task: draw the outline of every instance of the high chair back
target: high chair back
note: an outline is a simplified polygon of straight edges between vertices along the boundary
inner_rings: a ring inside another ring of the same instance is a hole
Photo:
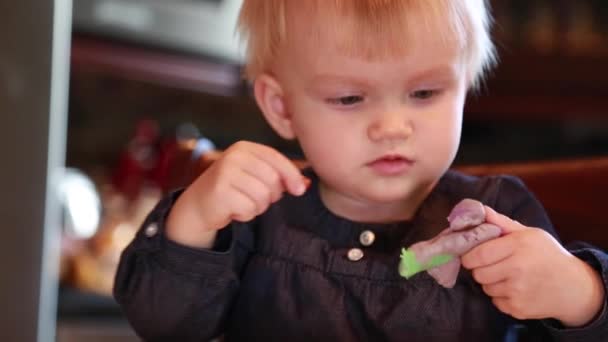
[[[552,161],[534,161],[503,164],[489,164],[458,166],[454,169],[470,174],[480,176],[498,174],[507,174],[520,177],[528,187],[542,203],[562,240],[566,243],[576,240],[586,241],[608,251],[608,200],[604,197],[608,196],[608,156],[593,158]],[[185,144],[181,152],[175,160],[171,183],[171,188],[186,186],[190,183],[218,158],[220,151],[209,152],[199,158],[191,158],[192,150]],[[307,162],[296,159],[295,163],[300,167],[305,167]]]

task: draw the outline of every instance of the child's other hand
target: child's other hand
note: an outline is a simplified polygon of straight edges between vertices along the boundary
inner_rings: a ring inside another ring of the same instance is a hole
[[[301,195],[306,191],[307,181],[298,168],[288,159],[277,151],[267,146],[251,142],[241,141],[230,146],[179,198],[169,215],[167,233],[172,240],[188,245],[200,247],[211,247],[216,231],[226,226],[233,220],[248,221],[266,211],[270,205],[280,199],[285,191],[295,195]]]
[[[463,266],[472,270],[473,277],[477,281],[499,310],[518,319],[533,319],[554,318],[559,320],[566,326],[573,327],[585,325],[593,319],[602,307],[604,300],[604,291],[601,277],[588,265],[568,252],[549,234],[542,229],[526,227],[486,206],[486,221],[502,228],[503,236],[480,245],[473,249],[462,257]]]

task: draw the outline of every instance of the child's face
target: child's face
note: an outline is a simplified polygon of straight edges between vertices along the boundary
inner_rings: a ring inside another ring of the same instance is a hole
[[[461,133],[462,112],[466,93],[465,71],[457,48],[434,39],[425,32],[412,32],[411,47],[406,55],[372,59],[347,54],[337,49],[340,35],[330,33],[313,41],[303,25],[296,25],[292,36],[278,58],[275,75],[283,90],[284,109],[291,119],[291,127],[307,158],[322,180],[326,197],[351,202],[375,204],[416,203],[416,199],[426,194],[451,164],[456,154]],[[397,156],[403,159],[375,163],[374,161],[387,156]]]

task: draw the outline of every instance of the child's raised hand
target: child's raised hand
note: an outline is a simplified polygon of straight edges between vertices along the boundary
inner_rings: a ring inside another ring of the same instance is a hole
[[[169,216],[167,234],[173,240],[190,246],[208,247],[212,243],[216,231],[226,226],[233,220],[248,221],[266,211],[268,207],[279,199],[285,191],[295,195],[302,195],[306,190],[307,180],[293,163],[279,152],[267,146],[251,142],[241,141],[230,146],[178,199]]]
[[[463,266],[472,270],[473,277],[477,281],[499,310],[518,319],[531,319],[554,318],[560,320],[565,326],[581,326],[591,321],[602,307],[604,300],[604,291],[600,276],[588,265],[568,252],[548,233],[542,229],[526,227],[486,206],[486,222],[494,224],[502,228],[504,236],[481,244],[462,257]]]

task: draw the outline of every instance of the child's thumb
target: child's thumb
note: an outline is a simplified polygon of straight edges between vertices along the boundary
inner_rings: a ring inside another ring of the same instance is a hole
[[[484,205],[486,214],[486,222],[493,224],[501,228],[502,232],[502,235],[508,234],[517,231],[526,229],[527,227],[516,221],[504,215],[497,212],[490,207]]]

